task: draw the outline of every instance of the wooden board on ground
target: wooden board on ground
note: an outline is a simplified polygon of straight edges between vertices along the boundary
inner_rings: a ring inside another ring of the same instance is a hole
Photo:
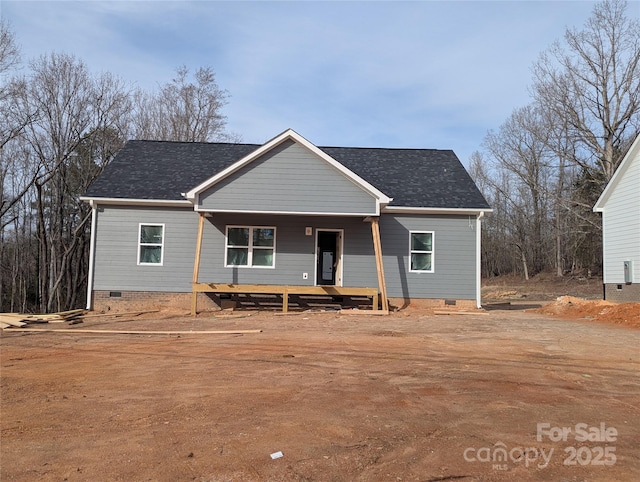
[[[371,310],[349,309],[344,309],[339,311],[340,314],[357,315],[363,315],[367,316],[370,315],[374,316],[381,315],[389,315],[389,310],[382,310],[384,309],[376,310]]]
[[[19,328],[7,328],[6,332],[40,332],[44,333],[48,332],[63,333],[71,334],[76,333],[107,334],[122,334],[145,335],[178,335],[201,334],[244,334],[261,333],[262,329],[248,330],[195,330],[191,331],[187,330],[179,331],[163,331],[129,330],[108,330],[86,329],[57,329]]]
[[[144,314],[160,312],[160,310],[149,310],[147,311],[140,311],[122,312],[100,313],[91,313],[82,315],[78,317],[82,319],[104,317],[109,317],[132,316],[138,316]]]
[[[446,310],[434,310],[433,314],[438,315],[478,315],[482,316],[485,315],[489,315],[489,313],[482,311],[466,311]]]
[[[65,311],[54,313],[57,315],[63,316],[64,317],[68,317],[82,314],[86,312],[86,310],[84,309],[75,309],[73,310]]]
[[[18,319],[12,319],[8,317],[0,317],[0,322],[8,326],[21,327],[26,325],[27,323],[23,322]]]
[[[10,313],[12,314],[6,313],[1,313],[0,316],[0,322],[18,321],[22,320],[24,318],[23,315],[16,314]]]

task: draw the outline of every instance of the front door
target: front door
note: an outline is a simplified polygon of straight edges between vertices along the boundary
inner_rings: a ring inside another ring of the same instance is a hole
[[[340,275],[341,267],[341,231],[321,230],[317,230],[316,267],[316,285],[341,285]]]

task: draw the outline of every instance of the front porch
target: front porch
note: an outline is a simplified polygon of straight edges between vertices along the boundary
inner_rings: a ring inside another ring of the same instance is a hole
[[[194,282],[192,287],[191,313],[194,317],[197,313],[197,293],[236,294],[273,294],[282,296],[282,312],[287,313],[289,309],[289,295],[322,295],[326,296],[367,297],[372,299],[372,310],[379,311],[379,292],[377,288],[361,287],[315,286],[272,285],[208,283]]]
[[[328,284],[324,284],[319,281],[314,285],[256,284],[239,282],[235,279],[230,282],[200,282],[199,278],[205,219],[207,216],[211,217],[212,213],[200,212],[196,248],[193,276],[191,286],[191,315],[195,316],[198,311],[198,293],[249,295],[253,294],[276,295],[282,298],[282,310],[285,314],[289,309],[289,295],[302,296],[307,295],[345,297],[366,297],[372,300],[372,309],[380,313],[388,313],[389,309],[384,272],[378,217],[366,217],[364,221],[370,223],[372,236],[373,252],[377,275],[378,287],[371,287],[353,286],[347,287],[341,286],[341,277],[335,275],[321,280]],[[342,229],[324,229],[316,228],[316,232],[339,232],[341,236],[334,236],[334,244],[342,239]],[[341,266],[342,245],[335,250],[340,253],[337,257],[338,261],[334,266]],[[320,251],[320,244],[317,240],[317,251]],[[305,237],[311,233],[305,231]],[[309,231],[311,227],[304,230]]]

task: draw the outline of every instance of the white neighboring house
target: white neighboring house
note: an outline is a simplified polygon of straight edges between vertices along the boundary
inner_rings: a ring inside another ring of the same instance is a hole
[[[602,213],[603,244],[603,278],[605,299],[612,301],[627,302],[640,302],[640,134],[634,142],[593,208],[593,211]]]

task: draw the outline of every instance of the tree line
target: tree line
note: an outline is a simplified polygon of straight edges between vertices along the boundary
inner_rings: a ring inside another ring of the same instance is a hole
[[[482,240],[482,277],[516,274],[527,279],[539,273],[551,271],[558,276],[600,274],[602,261],[602,237],[600,216],[592,212],[592,208],[640,130],[640,20],[627,16],[627,3],[619,0],[608,0],[596,5],[582,29],[567,28],[563,37],[542,53],[532,67],[530,104],[517,108],[497,130],[488,132],[480,149],[472,154],[470,172],[495,211],[484,220]]]
[[[111,73],[92,73],[81,59],[62,53],[48,53],[23,64],[15,36],[8,24],[2,20],[0,24],[0,75],[4,77],[0,90],[0,312],[61,311],[85,305],[88,272],[91,208],[79,198],[129,138],[195,142],[226,140],[235,141],[237,137],[226,132],[226,119],[222,111],[229,94],[219,87],[212,69],[204,66],[192,73],[185,67],[177,68],[175,78],[151,92],[136,88]]]
[[[81,59],[65,53],[49,53],[23,63],[15,36],[7,23],[0,21],[0,132],[0,311],[60,311],[85,306],[88,271],[91,209],[79,198],[129,138],[194,142],[237,141],[239,136],[228,133],[223,109],[229,94],[218,86],[212,67],[201,67],[192,74],[186,67],[177,68],[175,78],[151,92],[136,88],[111,73],[92,73]],[[543,52],[532,67],[531,104],[517,108],[497,130],[488,132],[480,149],[471,156],[470,173],[495,211],[485,218],[482,239],[482,276],[487,277],[514,273],[527,278],[552,269],[556,274],[598,272],[601,265],[601,222],[591,209],[640,129],[640,21],[627,15],[627,3],[620,0],[607,0],[595,6],[583,29],[568,28],[563,37]]]

